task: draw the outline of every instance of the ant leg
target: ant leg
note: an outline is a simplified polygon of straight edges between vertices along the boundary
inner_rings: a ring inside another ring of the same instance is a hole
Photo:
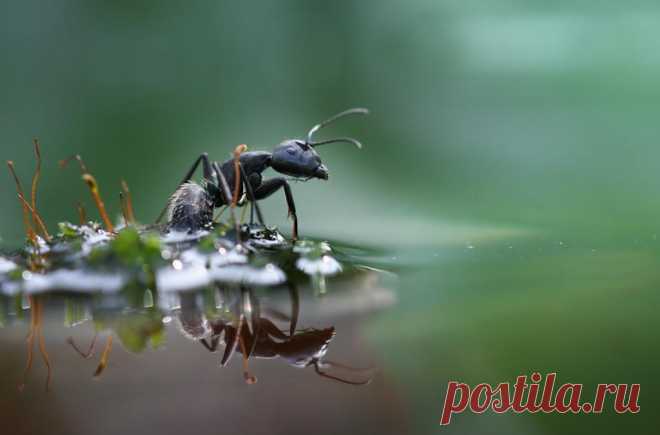
[[[248,288],[247,293],[252,309],[250,315],[251,319],[252,331],[252,337],[249,337],[249,332],[247,338],[246,343],[250,343],[247,347],[247,357],[249,358],[256,348],[257,343],[259,335],[261,331],[261,322],[259,321],[261,317],[261,309],[259,299],[256,297],[252,288]],[[246,330],[249,328],[245,328]]]
[[[220,168],[217,162],[212,163],[212,169],[215,177],[218,181],[218,186],[220,187],[223,199],[228,208],[229,208],[231,217],[234,222],[237,240],[239,244],[241,243],[240,224],[236,217],[232,203],[232,197],[227,180]]]
[[[256,199],[262,199],[268,197],[281,188],[285,189],[284,191],[289,213],[293,221],[292,237],[294,241],[298,239],[298,225],[295,204],[289,183],[282,177],[276,177],[265,181],[255,190],[254,194]]]
[[[233,327],[227,329],[225,333],[225,351],[223,354],[221,361],[221,365],[224,366],[226,365],[229,358],[233,353],[236,342],[236,331]]]
[[[251,203],[251,224],[253,224],[253,218],[255,208],[260,225],[265,226],[262,213],[260,208],[257,202],[251,181],[256,179],[256,177],[249,177],[252,179],[248,179],[241,165],[240,167],[241,171],[241,177],[244,184],[246,188],[246,192]]]
[[[212,181],[214,174],[207,153],[202,153],[195,161],[180,183],[177,185],[177,189],[186,182],[190,181],[193,175],[197,169],[200,163],[202,163],[203,169],[203,175],[205,179]],[[169,204],[168,202],[157,218],[155,223],[158,224],[162,219],[167,211]]]
[[[283,332],[270,320],[266,318],[261,318],[260,320],[261,326],[260,324],[261,331],[268,336],[270,336],[282,340],[286,340],[292,336],[288,336]]]
[[[366,380],[354,381],[350,380],[334,375],[328,373],[323,370],[323,362],[316,359],[311,363],[314,368],[316,373],[320,376],[324,377],[343,383],[353,385],[367,385],[372,381],[372,377],[367,378]]]
[[[296,330],[299,316],[300,306],[299,294],[297,286],[290,282],[288,287],[291,300],[291,314],[290,331],[290,335],[293,336]]]
[[[261,184],[261,180],[262,180],[261,174],[255,173],[253,173],[248,177],[249,181],[250,187],[254,186],[257,187]],[[250,208],[250,225],[254,225],[255,204],[259,205],[257,203],[255,199],[255,201],[251,201]]]
[[[210,346],[209,344],[205,338],[200,339],[200,343],[210,352],[213,353],[217,351],[217,349],[219,342],[219,336],[217,336],[212,338]]]

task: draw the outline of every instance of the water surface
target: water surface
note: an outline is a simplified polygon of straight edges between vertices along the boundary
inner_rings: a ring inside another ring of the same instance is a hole
[[[212,288],[130,301],[123,295],[72,297],[61,293],[40,295],[31,301],[24,297],[3,299],[1,408],[2,418],[20,433],[110,433],[148,430],[164,434],[184,431],[270,433],[336,433],[340,431],[376,433],[436,433],[447,381],[460,380],[471,384],[513,381],[521,374],[558,372],[559,382],[583,382],[587,391],[599,382],[642,383],[641,409],[654,408],[653,388],[659,386],[653,375],[658,355],[654,334],[658,327],[658,245],[653,236],[613,248],[580,240],[566,240],[545,236],[393,250],[367,249],[331,243],[351,272],[328,278],[324,295],[312,279],[297,286],[294,294],[289,286]],[[530,433],[601,431],[609,434],[652,426],[655,418],[650,411],[634,415],[617,415],[608,410],[601,416],[459,414],[443,432]],[[299,342],[288,348],[256,343],[246,376],[239,343],[222,367],[226,346],[222,337],[214,354],[198,338],[217,325],[236,325],[236,304],[247,308],[244,326],[252,333],[254,311],[289,336],[294,311],[300,312],[294,326]],[[23,391],[19,391],[27,356],[26,341],[35,299],[43,306],[42,331],[52,368],[50,391],[46,392],[47,372],[35,344],[33,364]],[[304,358],[315,356],[341,364],[324,370],[333,377],[364,385],[353,385],[316,374],[313,365],[302,368]],[[71,336],[84,354],[97,332],[95,355],[84,360],[67,341]],[[106,368],[94,377],[109,336],[114,337]]]

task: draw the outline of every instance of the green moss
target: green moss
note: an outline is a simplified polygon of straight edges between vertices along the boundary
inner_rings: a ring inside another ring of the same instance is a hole
[[[68,222],[61,222],[57,224],[60,232],[59,231],[58,237],[65,239],[79,239],[81,236],[81,234],[78,227]]]

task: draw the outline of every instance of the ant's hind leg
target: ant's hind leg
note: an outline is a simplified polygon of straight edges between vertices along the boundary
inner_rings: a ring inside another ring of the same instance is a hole
[[[200,163],[202,163],[203,169],[203,175],[205,179],[209,180],[213,180],[214,174],[207,153],[202,153],[195,161],[180,183],[177,185],[177,189],[175,191],[182,185],[190,180],[197,169]],[[167,211],[169,205],[169,201],[163,209],[157,218],[155,222],[157,225],[161,221]]]
[[[298,239],[298,224],[295,204],[290,186],[284,177],[278,177],[264,181],[254,192],[254,197],[258,200],[268,197],[283,187],[288,208],[288,212],[293,221],[292,237],[294,241]]]

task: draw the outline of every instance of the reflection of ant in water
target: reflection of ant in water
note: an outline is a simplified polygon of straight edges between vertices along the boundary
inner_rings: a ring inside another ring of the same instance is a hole
[[[248,364],[249,358],[283,358],[289,365],[301,368],[314,367],[315,372],[320,376],[351,385],[365,385],[371,381],[371,377],[361,380],[350,380],[327,371],[337,369],[364,374],[373,371],[369,369],[358,369],[341,364],[324,360],[330,341],[335,337],[335,328],[296,330],[299,314],[299,295],[296,287],[290,284],[291,316],[273,311],[273,316],[289,322],[289,331],[283,331],[271,320],[262,316],[259,302],[251,289],[241,288],[240,303],[232,304],[230,308],[234,315],[234,320],[216,319],[206,323],[193,298],[182,296],[180,321],[182,329],[191,338],[197,340],[210,352],[216,352],[220,344],[224,344],[224,352],[220,362],[222,366],[226,366],[231,356],[237,351],[242,355],[244,378],[248,384],[257,383],[257,378],[249,372]],[[249,315],[251,322],[245,319]]]

